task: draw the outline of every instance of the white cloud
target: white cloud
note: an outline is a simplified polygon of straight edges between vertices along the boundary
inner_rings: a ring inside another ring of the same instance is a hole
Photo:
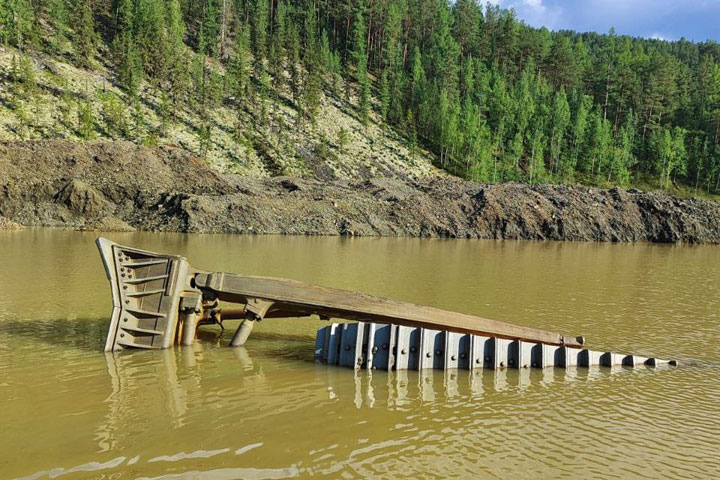
[[[556,28],[563,14],[563,9],[556,3],[548,6],[548,2],[544,0],[501,0],[497,2],[502,8],[511,8],[515,10],[519,18],[523,19],[527,23],[536,27],[545,26],[551,29]]]
[[[660,33],[655,32],[650,35],[649,38],[658,40],[667,41],[672,41],[673,39],[672,37],[664,35]]]
[[[528,7],[531,8],[535,9],[544,10],[545,6],[543,5],[542,0],[523,0],[523,4]]]

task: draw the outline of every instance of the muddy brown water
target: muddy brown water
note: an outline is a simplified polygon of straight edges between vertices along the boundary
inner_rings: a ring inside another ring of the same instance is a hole
[[[48,230],[0,232],[0,478],[204,479],[327,478],[600,478],[712,478],[720,475],[720,247],[438,240],[151,234],[108,234],[112,240],[148,249],[184,254],[195,267],[286,277],[437,306],[586,337],[593,348],[679,359],[681,368],[550,369],[525,371],[364,373],[314,363],[312,356],[314,333],[321,321],[267,320],[260,324],[244,349],[227,348],[232,331],[205,330],[196,346],[165,351],[107,354],[101,353],[110,307],[109,289],[93,242],[95,234]]]

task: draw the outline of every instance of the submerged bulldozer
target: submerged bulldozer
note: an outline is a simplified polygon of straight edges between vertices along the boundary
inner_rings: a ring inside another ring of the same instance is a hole
[[[151,252],[120,245],[104,238],[98,238],[97,243],[112,290],[113,307],[105,348],[109,352],[127,349],[165,349],[177,345],[191,345],[195,340],[197,328],[202,325],[221,325],[228,320],[241,320],[230,342],[231,347],[244,345],[257,322],[268,318],[318,317],[323,320],[342,319],[346,323],[333,323],[318,329],[314,356],[324,362],[355,368],[387,370],[533,368],[585,366],[646,366],[677,365],[677,361],[588,350],[582,336],[566,335],[400,301],[332,288],[310,285],[293,280],[199,270],[191,267],[185,257]],[[220,307],[220,301],[239,305],[231,308]]]

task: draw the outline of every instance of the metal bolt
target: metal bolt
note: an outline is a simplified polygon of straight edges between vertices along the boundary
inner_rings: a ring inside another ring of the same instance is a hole
[[[538,365],[537,362],[532,362],[532,366],[533,368],[537,368]]]
[[[501,361],[499,364],[500,367],[505,367],[505,365],[504,361]]]
[[[466,358],[466,354],[465,353],[461,353],[460,356],[461,359],[465,359]]]
[[[431,353],[432,352],[427,352],[426,355],[427,358],[430,358],[432,356]]]
[[[126,277],[126,274],[125,273],[121,273],[121,277],[124,277],[122,278]]]
[[[127,285],[123,285],[123,289],[126,290],[128,289],[128,286]]]
[[[510,359],[509,361],[509,365],[512,366],[516,365],[515,364],[515,360],[514,359]]]
[[[351,349],[350,345],[345,345],[345,351],[349,351]]]
[[[400,353],[404,355],[407,354],[407,349],[403,349],[400,351],[402,352]]]
[[[372,351],[373,354],[377,353],[379,349],[378,348],[376,345],[375,347],[373,347],[371,351]]]
[[[129,304],[130,302],[129,298],[128,300],[127,298],[125,301],[126,304]]]
[[[452,355],[451,358],[451,360],[455,361],[457,358],[457,356],[456,355]]]
[[[126,322],[128,321],[128,318],[124,318],[123,321]]]
[[[480,364],[481,363],[481,359],[479,358],[478,357],[475,361],[476,364]]]
[[[491,358],[489,355],[487,356],[485,356],[485,360],[486,362],[490,362]]]
[[[382,345],[383,350],[387,350],[389,346],[387,343],[386,343]]]
[[[120,337],[124,337],[125,335],[126,334],[122,333],[121,332]]]
[[[411,353],[415,353],[417,349],[415,348],[417,347],[411,347],[410,350]]]
[[[439,349],[435,351],[435,354],[438,356],[440,356],[442,353],[443,352]]]

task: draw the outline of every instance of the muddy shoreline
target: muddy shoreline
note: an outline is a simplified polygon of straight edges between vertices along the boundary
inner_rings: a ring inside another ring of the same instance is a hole
[[[0,142],[0,217],[4,225],[43,226],[113,231],[136,230],[225,233],[391,236],[594,241],[720,243],[720,203],[706,200],[683,199],[662,193],[563,185],[481,184],[445,177],[416,181],[393,178],[363,178],[327,181],[283,177],[255,178],[220,173],[182,149],[170,147],[145,148],[126,142],[79,143],[58,140],[50,141]]]

